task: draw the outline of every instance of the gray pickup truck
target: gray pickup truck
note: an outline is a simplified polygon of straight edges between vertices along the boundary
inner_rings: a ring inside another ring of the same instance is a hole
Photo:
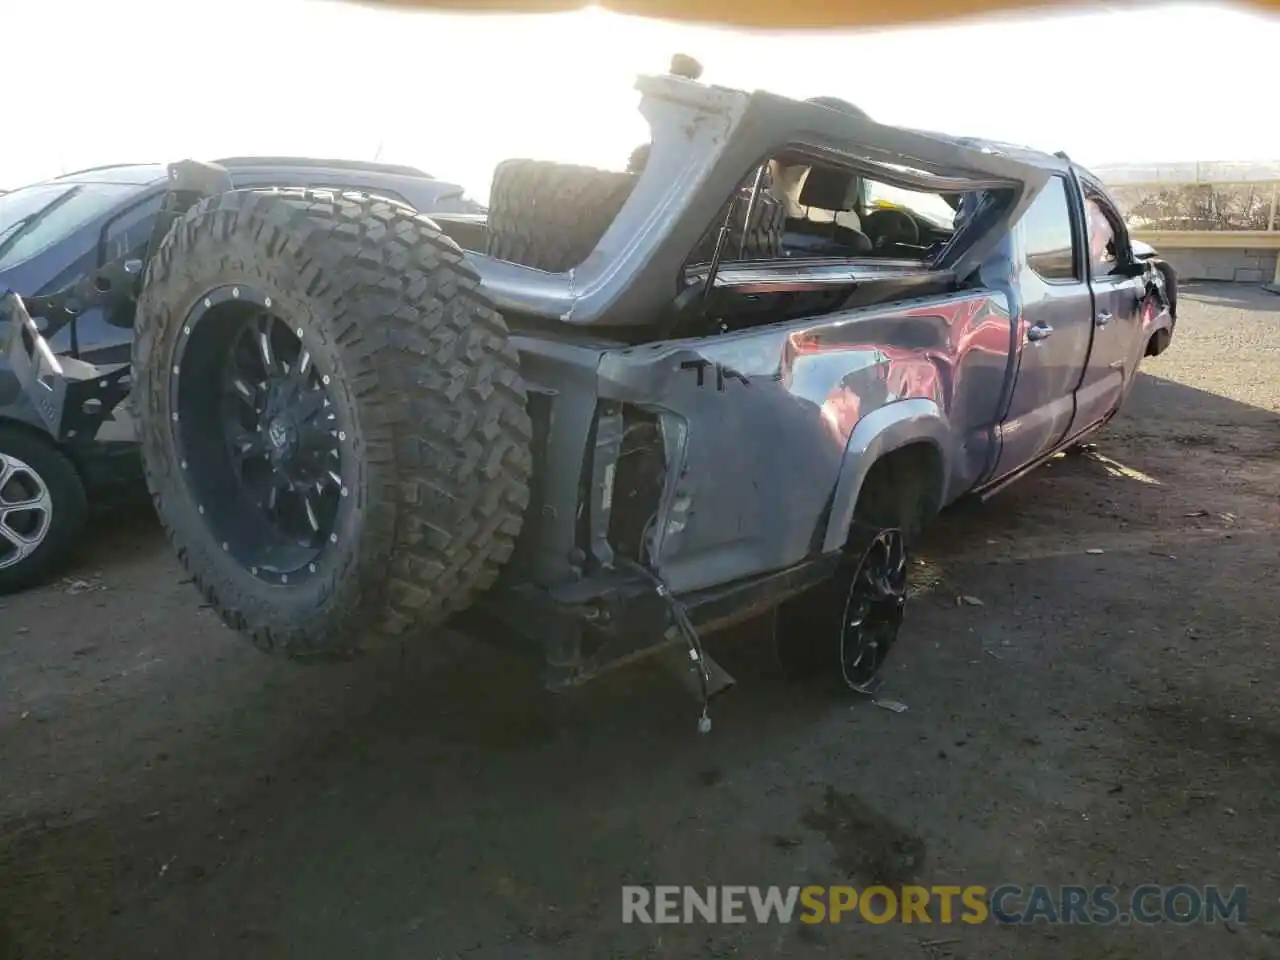
[[[650,653],[674,651],[703,702],[728,680],[701,647],[705,632],[772,610],[779,652],[789,665],[823,666],[858,691],[869,691],[902,623],[911,540],[941,508],[967,494],[989,495],[1103,425],[1121,409],[1142,358],[1167,348],[1177,311],[1173,274],[1152,250],[1137,251],[1103,185],[1064,156],[877,124],[853,108],[719,88],[671,74],[637,81],[653,140],[628,173],[519,160],[498,167],[487,215],[422,216],[387,199],[335,192],[233,189],[217,166],[179,163],[139,288],[131,386],[152,497],[177,553],[211,606],[265,650],[301,658],[349,653],[382,640],[430,642],[430,628],[463,611],[500,619],[542,654],[550,687],[566,687]],[[10,296],[11,352],[56,429],[68,406],[93,400],[94,375],[49,369],[33,319],[51,306]]]

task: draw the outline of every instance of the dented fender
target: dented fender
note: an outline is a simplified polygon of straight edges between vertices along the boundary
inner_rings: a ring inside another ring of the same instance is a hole
[[[873,411],[858,421],[845,448],[823,545],[823,553],[830,553],[842,549],[846,541],[863,483],[873,464],[886,454],[914,443],[928,443],[937,450],[943,470],[939,500],[949,487],[950,464],[948,453],[951,433],[944,413],[932,399],[914,398],[892,403]]]
[[[537,483],[514,564],[521,577],[552,587],[640,561],[658,574],[673,593],[684,594],[787,569],[840,548],[867,472],[877,458],[912,442],[929,442],[945,468],[937,502],[944,504],[977,483],[998,453],[992,434],[1012,372],[1013,321],[1004,295],[985,289],[960,291],[763,325],[727,333],[636,344],[600,340],[515,336],[531,398]]]

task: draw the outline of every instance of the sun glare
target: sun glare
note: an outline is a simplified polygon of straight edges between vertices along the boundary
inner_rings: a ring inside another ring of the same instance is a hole
[[[1206,6],[1113,12],[868,33],[774,34],[688,26],[624,17],[593,9],[566,14],[527,16],[412,13],[316,0],[192,0],[209,12],[177,18],[170,0],[125,0],[111,4],[49,0],[5,10],[7,36],[58,36],[56,70],[42,43],[9,44],[7,74],[28,79],[23,91],[5,96],[4,120],[21,149],[0,156],[0,189],[93,164],[246,154],[299,154],[410,163],[461,183],[483,200],[494,164],[507,157],[528,156],[617,168],[647,133],[632,85],[637,72],[661,72],[676,51],[703,61],[706,83],[771,90],[792,96],[834,95],[853,101],[882,121],[1067,150],[1082,161],[1201,159],[1206,149],[1230,158],[1257,159],[1273,152],[1269,129],[1257,120],[1254,97],[1218,95],[1228,90],[1270,90],[1266,58],[1237,57],[1202,42],[1209,25],[1267,50],[1280,46],[1280,24],[1245,13]],[[1141,125],[1149,100],[1124,109],[1140,89],[1158,90],[1196,125]],[[1097,80],[1083,71],[1089,49],[1127,52]],[[1193,72],[1168,71],[1162,64],[1198,62]],[[1153,44],[1160,56],[1138,55]]]

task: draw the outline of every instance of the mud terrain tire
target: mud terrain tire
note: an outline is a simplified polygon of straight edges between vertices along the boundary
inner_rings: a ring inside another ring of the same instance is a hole
[[[514,159],[501,162],[495,170],[490,192],[487,251],[491,257],[555,273],[568,271],[584,262],[622,208],[635,185],[636,176],[589,167],[525,159]]]
[[[648,157],[646,144],[633,153],[627,174],[581,166],[523,159],[507,160],[497,166],[492,184],[488,220],[488,254],[496,258],[550,272],[564,272],[580,265],[596,246],[629,197]],[[724,260],[781,258],[786,208],[770,191],[772,184],[767,177],[748,223],[744,222],[752,185],[740,188],[729,202],[735,205],[724,252]],[[710,261],[727,208],[723,207],[691,253],[690,262]]]
[[[275,190],[230,192],[201,202],[174,225],[149,267],[137,313],[133,374],[143,423],[143,454],[148,486],[170,541],[205,598],[227,624],[248,635],[263,650],[298,658],[344,656],[434,624],[469,605],[492,583],[511,554],[529,498],[531,432],[517,357],[503,319],[492,307],[456,244],[408,207],[365,195]],[[177,385],[180,341],[206,320],[192,320],[213,291],[231,289],[237,297],[264,290],[267,304],[299,338],[324,378],[342,434],[334,430],[344,483],[331,534],[306,576],[267,583],[228,552],[196,498],[199,479],[182,458],[177,411],[190,409]]]

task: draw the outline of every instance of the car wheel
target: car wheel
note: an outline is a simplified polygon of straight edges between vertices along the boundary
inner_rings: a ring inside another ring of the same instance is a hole
[[[834,576],[809,592],[783,603],[775,613],[775,650],[783,675],[794,678],[816,675],[839,678],[840,685],[859,693],[872,694],[879,688],[879,673],[899,634],[907,596],[908,574],[906,538],[900,529],[856,524]]]
[[[908,557],[928,519],[936,513],[941,487],[940,466],[930,448],[908,446],[877,461],[864,481],[848,536],[831,579],[781,604],[775,614],[774,651],[783,674],[795,678],[816,674],[838,679],[838,685],[864,695],[874,695],[881,683],[880,672],[899,635],[907,599],[909,567]]]
[[[0,593],[15,592],[37,583],[67,559],[87,517],[87,498],[81,478],[69,458],[49,442],[20,428],[0,426]]]

